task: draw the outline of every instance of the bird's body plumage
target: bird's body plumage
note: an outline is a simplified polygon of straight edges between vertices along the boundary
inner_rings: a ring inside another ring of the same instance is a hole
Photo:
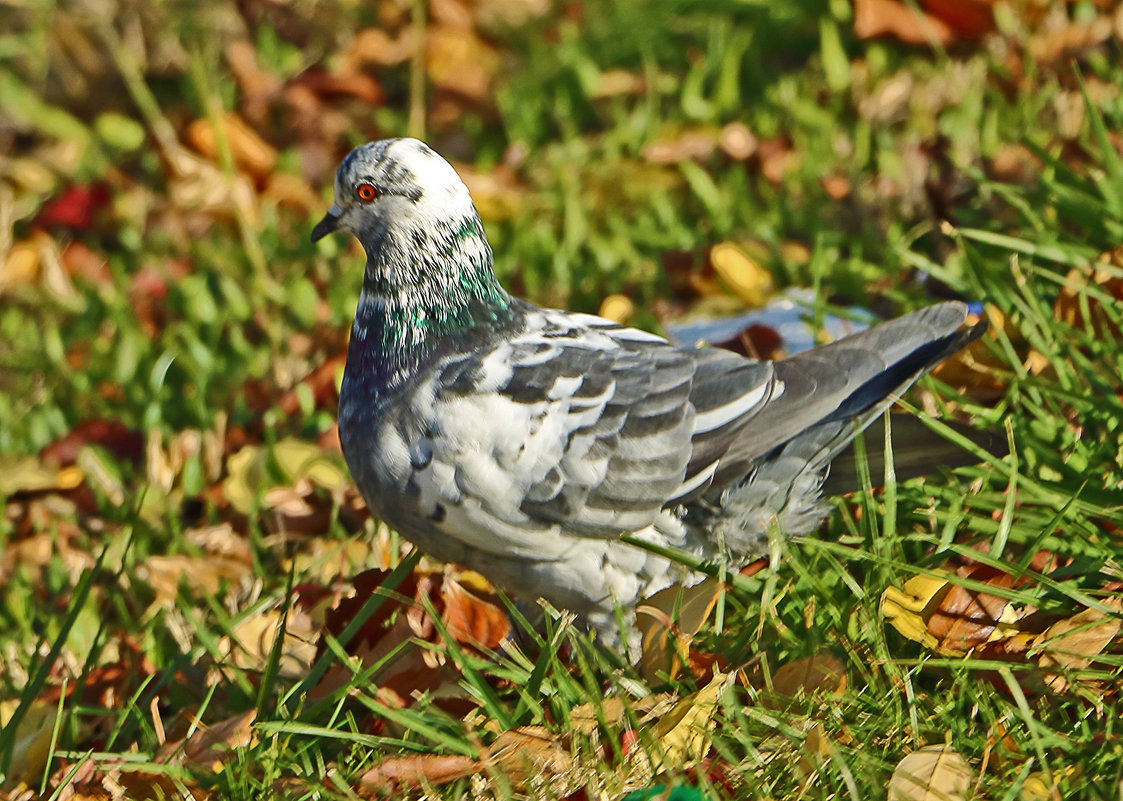
[[[339,424],[344,455],[371,510],[426,552],[474,569],[520,597],[542,597],[579,615],[610,643],[618,635],[614,604],[629,605],[673,583],[697,578],[666,558],[621,542],[623,533],[707,559],[738,563],[763,553],[771,525],[790,535],[810,532],[825,515],[819,489],[831,458],[898,393],[979,332],[961,327],[966,311],[961,303],[940,304],[779,362],[753,361],[722,350],[677,347],[660,337],[587,315],[538,308],[506,295],[492,272],[490,250],[468,192],[448,164],[419,141],[402,139],[358,147],[341,165],[336,181],[336,203],[313,236],[344,227],[359,236],[369,257],[341,390]],[[358,202],[352,192],[361,183],[373,188],[377,199]]]

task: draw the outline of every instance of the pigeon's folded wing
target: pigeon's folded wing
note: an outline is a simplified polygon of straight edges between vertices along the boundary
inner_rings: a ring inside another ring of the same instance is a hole
[[[456,536],[501,537],[505,525],[530,530],[559,524],[567,533],[593,537],[614,537],[649,526],[664,507],[680,502],[709,484],[721,456],[751,417],[765,405],[774,383],[771,364],[750,361],[724,351],[679,349],[642,332],[608,326],[523,336],[451,361],[436,374],[429,416],[437,425],[423,449],[430,455],[415,483],[439,485],[442,504],[457,506]]]

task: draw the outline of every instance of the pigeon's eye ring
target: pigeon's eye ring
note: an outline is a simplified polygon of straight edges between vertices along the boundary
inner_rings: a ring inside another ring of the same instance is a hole
[[[370,183],[361,183],[356,188],[356,194],[361,201],[368,202],[373,201],[377,196],[377,191]]]

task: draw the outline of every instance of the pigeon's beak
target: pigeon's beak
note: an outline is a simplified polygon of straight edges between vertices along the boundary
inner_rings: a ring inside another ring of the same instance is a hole
[[[342,213],[334,204],[328,211],[324,218],[315,226],[311,234],[311,241],[314,243],[321,239],[328,234],[338,230],[339,225]]]

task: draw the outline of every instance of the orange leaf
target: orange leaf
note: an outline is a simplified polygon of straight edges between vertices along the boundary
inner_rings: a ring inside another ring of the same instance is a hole
[[[914,10],[895,0],[855,0],[854,33],[861,39],[869,39],[881,36],[892,36],[907,44],[925,45],[934,42],[946,47],[955,40],[955,33],[948,24],[936,17]]]
[[[445,575],[442,587],[445,607],[442,616],[448,635],[460,643],[494,650],[510,632],[510,623],[505,611],[497,605],[472,593],[451,577]]]

